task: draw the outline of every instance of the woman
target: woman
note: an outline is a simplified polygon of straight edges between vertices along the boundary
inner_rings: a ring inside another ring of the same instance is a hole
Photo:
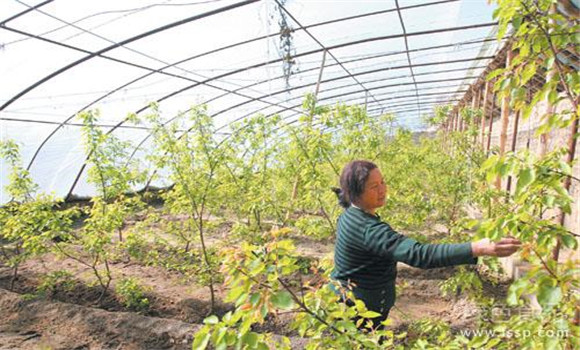
[[[395,231],[374,212],[385,204],[387,189],[381,173],[374,163],[358,159],[346,165],[340,177],[340,189],[333,189],[339,197],[340,204],[345,208],[338,221],[334,260],[335,264],[331,277],[339,282],[344,287],[351,289],[356,298],[364,301],[368,309],[383,315],[373,320],[375,325],[386,319],[390,309],[395,304],[395,282],[397,273],[396,265],[399,261],[415,267],[424,268],[431,268],[464,264],[476,264],[478,256],[486,255],[504,257],[513,254],[520,246],[521,242],[512,238],[504,238],[496,243],[485,240],[470,243],[448,244],[422,244]]]

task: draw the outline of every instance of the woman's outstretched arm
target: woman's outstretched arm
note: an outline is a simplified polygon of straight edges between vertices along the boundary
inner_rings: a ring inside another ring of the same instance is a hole
[[[378,222],[368,226],[365,233],[365,242],[373,253],[395,261],[399,261],[415,267],[424,268],[431,268],[449,266],[464,264],[476,264],[478,256],[509,256],[519,249],[521,243],[517,240],[513,238],[504,238],[495,243],[485,239],[480,241],[474,242],[447,244],[422,244],[413,239],[400,234],[395,231],[387,224],[383,222]]]

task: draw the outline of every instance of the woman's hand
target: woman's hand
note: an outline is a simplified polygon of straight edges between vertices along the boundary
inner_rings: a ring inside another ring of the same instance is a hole
[[[497,242],[491,242],[488,238],[475,242],[471,243],[473,257],[482,256],[489,256],[504,257],[509,256],[516,252],[521,246],[521,242],[514,238],[510,237],[506,237]]]

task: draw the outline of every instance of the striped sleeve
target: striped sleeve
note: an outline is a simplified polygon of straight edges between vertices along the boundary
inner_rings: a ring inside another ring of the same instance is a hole
[[[395,231],[386,223],[377,220],[371,223],[366,227],[364,237],[365,241],[365,245],[371,253],[381,257],[393,260],[395,248],[406,238],[405,236],[400,234]]]
[[[377,221],[366,227],[365,234],[365,244],[372,253],[390,260],[402,262],[414,267],[425,268],[431,268],[449,266],[464,264],[476,264],[478,259],[472,256],[471,243],[447,244],[422,244],[395,231],[387,224],[383,222]]]
[[[465,264],[476,264],[478,259],[472,256],[471,243],[445,244],[422,244],[410,238],[406,238],[400,242],[394,250],[393,255],[393,259],[415,267],[424,268],[424,269]]]

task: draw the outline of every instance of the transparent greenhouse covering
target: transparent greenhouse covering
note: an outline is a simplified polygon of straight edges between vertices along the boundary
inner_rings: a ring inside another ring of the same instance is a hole
[[[369,115],[395,113],[398,126],[416,130],[425,129],[423,115],[430,113],[434,105],[456,102],[481,73],[502,44],[496,38],[497,25],[492,19],[493,6],[484,0],[314,1],[253,1],[109,0],[89,1],[67,0],[38,1],[2,0],[0,4],[0,127],[1,139],[14,139],[20,146],[24,165],[43,191],[53,192],[58,196],[92,196],[95,190],[86,182],[85,153],[81,143],[80,122],[75,116],[82,110],[96,109],[100,111],[99,124],[123,140],[131,140],[136,147],[135,157],[144,157],[151,145],[151,129],[146,123],[134,124],[125,120],[129,113],[146,114],[152,102],[158,102],[162,117],[168,121],[195,105],[206,104],[220,134],[228,134],[230,123],[256,114],[279,115],[288,124],[299,118],[303,96],[318,89],[318,104],[331,105],[338,103],[366,105]],[[9,168],[2,163],[0,204],[10,200],[4,192]]]

